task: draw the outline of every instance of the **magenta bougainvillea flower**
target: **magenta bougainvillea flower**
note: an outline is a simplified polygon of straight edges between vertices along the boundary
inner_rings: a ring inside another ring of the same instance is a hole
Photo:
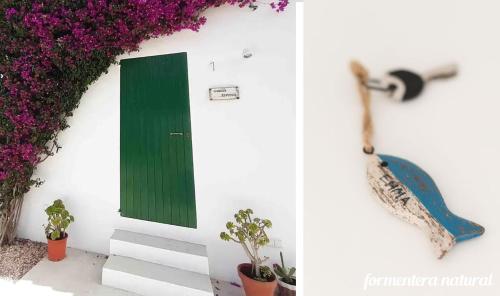
[[[7,211],[11,200],[22,196],[33,185],[38,183],[32,177],[35,167],[59,148],[56,141],[58,132],[68,127],[66,120],[78,105],[80,99],[90,84],[108,69],[118,55],[136,50],[142,41],[186,29],[197,31],[207,21],[202,15],[206,9],[226,4],[256,9],[257,0],[47,0],[2,0],[0,4],[0,211]],[[268,4],[273,10],[283,11],[289,0],[280,0]]]

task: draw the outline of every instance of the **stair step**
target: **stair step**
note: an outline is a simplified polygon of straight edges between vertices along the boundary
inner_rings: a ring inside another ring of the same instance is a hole
[[[116,229],[110,240],[110,254],[123,256],[173,267],[204,274],[209,274],[209,267],[206,247],[202,245],[155,236],[148,235],[140,233]]]
[[[208,275],[189,271],[163,265],[140,260],[123,256],[111,255],[108,259],[103,267],[102,278],[102,284],[147,296],[167,295],[198,296],[213,296],[213,290],[210,279]]]

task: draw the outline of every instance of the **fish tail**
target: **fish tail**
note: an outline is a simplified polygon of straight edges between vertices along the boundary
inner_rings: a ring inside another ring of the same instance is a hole
[[[458,216],[454,215],[454,219],[453,228],[451,231],[455,238],[456,242],[460,242],[468,240],[477,237],[481,235],[485,232],[485,228],[482,226],[476,223]]]
[[[465,241],[482,235],[485,231],[484,227],[476,223],[450,213],[448,222],[445,228],[442,224],[431,233],[431,241],[433,244],[439,259],[443,258],[452,247],[457,243]],[[446,229],[446,231],[442,230]]]

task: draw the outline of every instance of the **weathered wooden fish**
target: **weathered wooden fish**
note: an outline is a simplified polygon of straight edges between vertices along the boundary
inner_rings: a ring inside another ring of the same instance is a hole
[[[368,167],[367,172],[369,183],[381,203],[392,213],[408,222],[416,225],[428,234],[439,258],[443,257],[455,244],[482,235],[485,231],[482,226],[453,214],[447,207],[436,185],[430,176],[416,165],[406,160],[389,155],[371,154],[368,158]]]

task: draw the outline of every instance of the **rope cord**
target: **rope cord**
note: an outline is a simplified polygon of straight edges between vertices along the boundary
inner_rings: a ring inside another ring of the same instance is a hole
[[[352,61],[350,65],[352,73],[353,73],[357,80],[357,84],[358,90],[360,95],[363,108],[363,123],[362,127],[363,147],[363,152],[367,154],[373,154],[375,149],[372,143],[373,135],[374,131],[372,118],[371,113],[371,95],[369,90],[366,86],[366,82],[368,81],[369,77],[368,71],[366,69],[363,65],[356,61]]]

